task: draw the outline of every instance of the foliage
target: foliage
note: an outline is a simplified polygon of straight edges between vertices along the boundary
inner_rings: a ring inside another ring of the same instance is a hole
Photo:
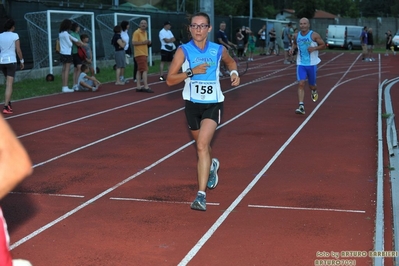
[[[295,11],[295,15],[299,18],[305,17],[309,19],[313,18],[316,10],[317,8],[316,0],[310,0],[304,1],[300,0],[296,0],[293,4],[294,9]]]
[[[397,16],[399,13],[399,4],[398,0],[314,0],[263,0],[253,0],[253,17],[263,17],[274,18],[278,12],[284,9],[294,9],[297,16],[301,17],[305,16],[309,18],[313,17],[314,13],[312,10],[322,10],[343,17],[358,17]],[[214,0],[214,11],[216,16],[249,16],[250,10],[250,1],[246,0],[229,0],[227,5],[225,1],[219,0]],[[194,13],[199,11],[199,4],[201,0],[178,0],[179,5],[185,2],[185,11],[189,13]],[[159,0],[156,6],[160,9],[167,11],[177,11],[176,0]]]

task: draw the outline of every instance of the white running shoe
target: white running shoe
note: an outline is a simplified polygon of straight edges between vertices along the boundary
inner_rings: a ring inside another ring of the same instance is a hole
[[[74,92],[74,90],[67,87],[63,87],[62,90],[62,92],[67,93]]]

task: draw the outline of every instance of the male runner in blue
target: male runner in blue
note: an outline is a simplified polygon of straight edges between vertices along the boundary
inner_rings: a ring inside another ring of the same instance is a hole
[[[308,79],[309,87],[311,91],[311,97],[313,102],[317,102],[318,96],[316,82],[317,64],[321,61],[318,55],[318,51],[325,49],[325,44],[323,40],[320,35],[316,32],[310,30],[310,24],[308,18],[302,18],[299,23],[300,31],[293,36],[293,44],[289,54],[293,54],[296,48],[298,48],[297,63],[297,79],[299,83],[298,92],[299,106],[294,113],[299,114],[305,114],[304,101],[304,96],[305,92],[304,90],[306,79]]]

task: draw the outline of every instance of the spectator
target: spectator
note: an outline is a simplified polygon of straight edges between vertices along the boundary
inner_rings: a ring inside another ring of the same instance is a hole
[[[287,26],[287,27],[284,28],[282,35],[284,48],[285,58],[284,64],[291,64],[292,58],[289,52],[291,50],[292,36],[292,22],[289,22]]]
[[[248,44],[249,28],[248,28],[244,26],[242,26],[241,31],[242,35],[244,36],[243,41],[244,39],[244,56],[246,56],[246,53],[248,48]]]
[[[266,55],[266,25],[263,25],[261,29],[258,31],[259,45],[259,51],[260,55]]]
[[[234,46],[236,49],[237,47],[237,46],[228,40],[227,36],[225,32],[226,27],[226,23],[224,22],[225,21],[221,22],[219,26],[219,30],[217,34],[217,42],[222,45],[229,51],[230,48]],[[221,66],[221,70],[220,71],[219,76],[223,77],[223,73],[222,69],[225,69],[225,72],[223,72],[227,75],[230,75],[229,71],[226,68],[225,64],[222,61],[220,65]]]
[[[17,54],[20,60],[20,68],[23,69],[24,67],[24,61],[20,45],[19,35],[16,33],[14,33],[15,27],[15,21],[12,19],[8,19],[4,25],[4,32],[0,34],[0,66],[6,80],[5,97],[3,112],[3,114],[12,114],[13,112],[11,101],[11,98],[13,90],[13,84],[16,71],[17,67]]]
[[[95,71],[92,65],[93,55],[90,44],[89,36],[86,34],[82,34],[80,37],[81,41],[86,45],[82,46],[85,51],[86,55],[86,57],[83,61],[83,65],[84,63],[88,68],[91,76],[95,76]]]
[[[164,81],[165,79],[163,76],[163,72],[164,64],[166,63],[169,69],[169,67],[171,62],[172,62],[176,47],[174,43],[176,40],[173,34],[170,29],[171,29],[171,24],[169,21],[165,21],[163,29],[159,32],[159,37],[161,44],[161,56],[160,71],[160,75],[159,80]]]
[[[249,30],[248,43],[248,53],[249,51],[248,61],[254,61],[253,56],[254,50],[255,52],[256,37],[255,37],[253,32]]]
[[[392,34],[390,30],[389,29],[386,33],[386,51],[385,56],[388,56],[388,52],[391,50],[394,55],[396,55],[396,53],[393,48],[392,38]]]
[[[74,92],[74,90],[69,88],[68,85],[70,66],[73,62],[72,50],[73,42],[77,43],[80,42],[78,39],[70,35],[69,32],[71,30],[72,20],[66,19],[61,22],[59,31],[60,53],[60,61],[62,64],[62,92],[66,93],[70,92]]]
[[[72,54],[73,61],[74,67],[73,80],[74,84],[73,89],[78,86],[77,85],[78,77],[79,77],[81,70],[82,60],[79,55],[78,52],[78,46],[83,46],[83,44],[81,41],[79,33],[80,31],[80,25],[74,22],[71,27],[71,33],[70,33],[74,38],[78,40],[79,41],[73,41]]]
[[[225,22],[221,22],[219,28],[219,30],[217,34],[217,39],[218,43],[226,47],[226,49],[231,49],[232,46],[237,47],[233,43],[229,41],[225,32],[226,27],[226,23]]]
[[[363,30],[360,37],[362,48],[362,59],[363,61],[367,61],[367,56],[368,52],[367,47],[368,42],[367,35],[367,26],[364,26]]]
[[[151,40],[148,39],[147,30],[148,25],[146,20],[141,20],[139,27],[133,34],[132,41],[134,48],[134,57],[137,62],[138,67],[137,74],[137,85],[136,92],[141,92],[154,93],[154,91],[149,88],[148,85],[147,75],[148,71],[148,48],[151,44]],[[141,80],[143,80],[144,87],[140,87]]]
[[[89,67],[84,64],[82,64],[81,69],[82,73],[81,71],[79,78],[78,79],[78,85],[76,91],[86,92],[87,91],[92,91],[94,92],[98,90],[100,84],[101,84],[95,77],[87,75],[89,71]]]
[[[369,28],[367,32],[367,50],[368,54],[367,57],[369,61],[375,61],[375,60],[372,56],[374,45],[372,29],[373,28]]]
[[[276,47],[276,33],[274,29],[275,28],[270,28],[272,29],[268,32],[269,36],[269,46],[267,54],[270,55],[274,54],[275,51],[276,51],[275,55],[279,55],[277,54]]]
[[[237,29],[236,35],[237,51],[237,55],[240,59],[244,54],[245,44],[244,35],[243,35],[241,30],[239,29]]]
[[[120,23],[121,29],[121,37],[122,39],[125,43],[126,44],[124,48],[126,62],[127,64],[130,57],[131,51],[129,43],[129,37],[128,33],[129,27],[130,27],[129,22],[124,20]],[[124,83],[128,83],[128,79],[127,81],[124,76],[125,70],[125,68],[121,68],[120,77],[120,82]]]
[[[121,81],[120,77],[122,70],[120,69],[124,69],[126,65],[125,52],[124,48],[126,44],[123,40],[121,36],[121,33],[122,29],[120,25],[116,25],[114,28],[114,35],[110,43],[114,46],[115,50],[115,54],[116,72],[116,80],[115,85],[123,85],[126,83],[123,81]]]

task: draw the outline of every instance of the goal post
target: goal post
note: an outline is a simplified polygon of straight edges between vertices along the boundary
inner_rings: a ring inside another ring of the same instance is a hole
[[[147,15],[138,14],[118,13],[111,13],[109,14],[103,14],[95,16],[98,23],[100,30],[103,44],[104,52],[105,59],[114,59],[114,48],[111,44],[111,40],[114,34],[113,30],[114,26],[119,25],[124,20],[129,21],[129,29],[128,33],[129,37],[129,45],[133,51],[132,43],[132,35],[134,31],[138,28],[141,20],[145,19],[148,24],[148,36],[151,41],[151,16]],[[151,66],[153,61],[152,58],[152,49],[150,46],[149,51],[149,55],[148,59]]]
[[[54,63],[55,45],[56,40],[58,39],[59,27],[61,23],[64,19],[69,19],[73,22],[75,22],[79,25],[81,30],[79,34],[87,33],[90,37],[90,41],[93,61],[93,68],[96,69],[96,40],[95,29],[94,12],[70,11],[48,10],[46,11],[26,13],[24,17],[27,20],[28,30],[31,46],[33,59],[33,68],[38,68],[49,67],[50,74],[53,74]]]

